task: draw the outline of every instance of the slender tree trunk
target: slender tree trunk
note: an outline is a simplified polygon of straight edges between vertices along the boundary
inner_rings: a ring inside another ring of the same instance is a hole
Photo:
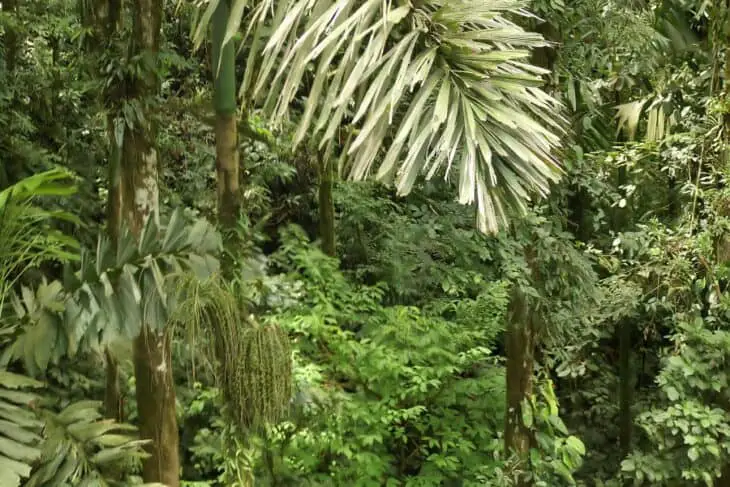
[[[124,412],[120,382],[119,375],[119,368],[118,361],[111,351],[107,348],[105,351],[106,373],[106,378],[104,402],[104,413],[107,418],[120,422],[124,422]]]
[[[529,399],[533,391],[534,349],[536,342],[531,315],[526,297],[520,289],[514,289],[512,295],[509,308],[509,319],[506,334],[506,353],[507,357],[506,390],[505,449],[509,453],[515,453],[526,463],[529,459],[529,451],[532,441],[532,434],[523,421],[523,402]]]
[[[619,439],[620,450],[623,458],[630,453],[632,436],[633,420],[631,408],[633,399],[633,384],[634,374],[631,365],[631,344],[632,322],[625,320],[619,324],[619,378],[620,376],[619,406],[620,428]]]
[[[619,344],[619,389],[618,393],[619,411],[619,447],[623,457],[630,452],[633,429],[633,419],[632,410],[634,379],[635,374],[631,365],[632,361],[632,332],[633,324],[630,320],[626,319],[616,325],[616,332]],[[616,233],[625,230],[628,220],[628,204],[624,208],[616,207],[613,213],[612,227]],[[619,192],[628,182],[627,166],[620,166],[617,170],[617,177],[616,181]],[[620,104],[619,94],[615,93],[615,104]]]
[[[512,292],[510,303],[506,336],[506,353],[507,357],[506,374],[505,453],[515,453],[521,461],[521,471],[530,472],[529,452],[533,442],[532,433],[523,420],[523,406],[533,395],[533,374],[536,352],[539,342],[537,326],[538,311],[534,309],[522,290],[515,286]],[[552,74],[556,55],[550,46],[534,50],[532,54],[533,63],[546,69]],[[530,282],[537,283],[540,279],[535,264],[535,246],[532,242],[525,247],[526,259],[531,273]],[[538,25],[535,30],[543,34],[547,40],[558,36],[555,27],[545,22]],[[527,487],[533,484],[527,475],[518,480],[518,487]],[[552,76],[547,79],[548,91],[555,89],[555,81]]]
[[[322,250],[326,254],[332,257],[336,257],[335,226],[335,213],[333,196],[334,168],[332,162],[329,158],[323,158],[318,162],[319,174],[319,186],[318,190],[319,214],[319,226]]]
[[[146,447],[149,456],[143,460],[143,478],[145,482],[156,482],[165,484],[169,487],[179,487],[179,440],[176,414],[173,372],[171,360],[171,344],[165,333],[146,323],[134,343],[134,366],[136,381],[136,398],[139,415],[139,428],[141,437],[152,441]],[[135,235],[139,236],[148,218],[159,220],[158,159],[155,143],[155,128],[150,123],[149,113],[146,124],[126,129],[122,146],[121,191],[121,218]],[[159,52],[163,6],[163,0],[134,0],[134,26],[130,52],[131,56],[146,55],[155,60]],[[156,74],[151,70],[140,75],[128,88],[128,96],[145,106],[160,88]]]
[[[171,359],[171,345],[164,332],[151,328],[149,324],[145,324],[140,334],[134,341],[134,366],[136,381],[136,399],[139,416],[139,428],[141,437],[152,441],[146,448],[150,456],[143,460],[143,478],[145,482],[159,482],[171,487],[179,487],[179,440],[176,414],[174,380]],[[148,218],[158,218],[157,154],[149,130],[134,128],[125,135],[123,147],[124,171],[122,175],[122,216],[134,234],[138,236]]]
[[[113,125],[113,116],[109,114],[106,118],[109,166],[107,213],[107,232],[113,246],[117,245],[121,221],[121,196],[118,173],[120,153],[115,139]],[[115,7],[107,0],[98,0],[91,6],[90,10],[82,12],[82,22],[85,27],[91,28],[94,34],[92,39],[85,43],[85,49],[93,55],[100,55],[101,51],[106,44],[116,25],[113,20]],[[104,401],[104,409],[106,417],[120,422],[124,421],[124,413],[119,375],[119,366],[118,361],[110,349],[106,349],[104,354],[106,367],[106,379]]]
[[[216,115],[215,128],[218,210],[220,223],[229,228],[235,225],[240,207],[239,184],[239,164],[237,118],[235,63],[234,45],[232,40],[223,45],[230,8],[228,0],[221,0],[214,13],[212,32],[212,66],[214,82],[214,98],[213,102]]]

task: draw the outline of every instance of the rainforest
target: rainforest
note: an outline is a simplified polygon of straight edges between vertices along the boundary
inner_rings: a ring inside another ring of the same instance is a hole
[[[286,487],[630,487],[730,487],[730,48],[730,1],[702,0],[0,0],[0,487]]]

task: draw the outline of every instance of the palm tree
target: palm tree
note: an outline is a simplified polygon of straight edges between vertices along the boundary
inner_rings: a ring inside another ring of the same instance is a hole
[[[239,167],[236,87],[235,70],[235,55],[233,43],[225,37],[227,23],[230,16],[230,0],[220,0],[213,16],[212,41],[212,64],[214,83],[213,105],[216,116],[215,124],[218,209],[220,222],[229,228],[235,225],[238,216],[239,204]]]
[[[357,131],[347,150],[349,177],[358,180],[367,177],[379,160],[376,177],[394,183],[400,195],[409,193],[419,175],[458,174],[459,202],[476,203],[479,229],[494,232],[507,220],[509,210],[524,211],[533,195],[545,196],[561,171],[553,153],[560,143],[563,121],[558,103],[541,89],[544,70],[529,64],[530,50],[548,45],[541,35],[524,31],[513,19],[529,17],[523,0],[428,0],[408,2],[389,0],[261,0],[246,11],[246,0],[235,0],[232,5],[225,38],[228,43],[243,22],[250,44],[247,69],[241,89],[245,102],[262,102],[264,111],[275,124],[290,119],[298,92],[306,91],[304,110],[298,121],[295,145],[308,137],[318,139],[320,148],[333,147],[343,125],[352,125]],[[201,23],[208,23],[220,0],[210,0]]]

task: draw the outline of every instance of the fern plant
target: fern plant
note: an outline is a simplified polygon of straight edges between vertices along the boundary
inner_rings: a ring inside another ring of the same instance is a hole
[[[126,481],[115,481],[119,474],[133,462],[145,455],[141,447],[145,444],[146,440],[139,440],[134,427],[103,418],[100,412],[101,403],[96,401],[79,401],[69,405],[58,414],[47,412],[43,415],[45,420],[45,439],[40,459],[29,480],[25,485],[29,487],[62,486],[98,486],[127,485]]]

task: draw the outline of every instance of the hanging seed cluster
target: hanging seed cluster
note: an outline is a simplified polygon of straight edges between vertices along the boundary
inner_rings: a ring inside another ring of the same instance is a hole
[[[224,398],[234,421],[244,430],[258,429],[267,423],[278,421],[287,411],[291,396],[292,368],[291,348],[288,335],[277,325],[261,325],[244,317],[237,299],[228,289],[215,282],[207,282],[202,285],[198,282],[186,292],[185,303],[181,306],[178,321],[187,322],[188,326],[203,332],[207,329],[212,333],[212,352],[218,364],[217,374]]]
[[[255,325],[244,330],[239,345],[238,360],[228,367],[235,370],[235,378],[229,381],[228,386],[224,388],[231,410],[239,426],[245,429],[256,429],[268,423],[277,421],[283,417],[287,411],[291,396],[292,364],[290,343],[287,334],[277,325]]]

